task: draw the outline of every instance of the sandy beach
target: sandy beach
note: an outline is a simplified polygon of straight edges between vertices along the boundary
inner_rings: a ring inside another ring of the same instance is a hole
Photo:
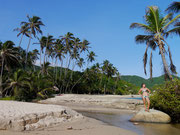
[[[55,98],[50,98],[46,100],[39,101],[39,103],[46,104],[53,104],[67,106],[74,110],[83,111],[87,111],[91,112],[91,111],[95,112],[110,113],[116,113],[118,114],[122,112],[134,113],[138,111],[143,108],[143,104],[142,100],[134,99],[134,98],[140,98],[140,96],[138,95],[97,95],[71,94],[64,94],[62,95],[53,97]],[[131,97],[135,97],[133,98]]]
[[[89,118],[85,117],[86,118],[76,121],[74,121],[66,123],[61,124],[57,126],[49,127],[46,128],[33,131],[16,132],[8,131],[0,131],[0,134],[3,135],[62,135],[60,134],[65,135],[137,135],[137,134],[130,131],[126,130],[120,128],[107,125],[101,122],[94,119]],[[72,129],[70,130],[67,129],[70,127],[72,127]]]
[[[89,111],[94,111],[106,113],[115,113],[119,114],[122,112],[133,113],[134,109],[132,107],[121,109],[119,109],[117,105],[120,99],[122,101],[124,100],[118,97],[120,96],[98,96],[80,95],[66,94],[68,95],[56,96],[55,98],[51,98],[40,102],[41,103],[30,103],[11,101],[0,101],[1,110],[0,111],[1,116],[1,120],[8,120],[13,119],[17,120],[17,118],[21,119],[27,116],[31,116],[35,113],[38,119],[33,123],[29,122],[29,126],[25,120],[26,126],[24,124],[25,130],[21,131],[14,131],[14,128],[7,128],[6,130],[0,130],[1,135],[41,135],[57,135],[61,134],[66,135],[106,135],[112,134],[113,135],[135,135],[136,133],[121,128],[108,125],[100,121],[91,118],[85,117],[78,113],[72,110]],[[128,100],[129,107],[134,105],[133,101]],[[47,118],[43,117],[43,120],[39,119],[42,114],[46,116],[49,114]],[[126,102],[122,103],[120,107],[125,107]],[[27,126],[31,130],[26,130]],[[65,110],[66,114],[62,114]],[[115,106],[111,106],[112,103]],[[111,109],[108,108],[111,107]]]

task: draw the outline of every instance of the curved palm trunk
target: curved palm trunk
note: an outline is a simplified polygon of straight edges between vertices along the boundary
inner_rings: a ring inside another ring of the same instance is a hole
[[[66,92],[69,86],[70,81],[72,81],[72,78],[75,66],[75,62],[73,62],[73,66],[71,72],[68,82],[66,86]],[[70,93],[72,93],[72,92],[70,88]]]
[[[30,46],[31,40],[31,36],[29,37],[29,41],[26,52],[26,59],[25,64],[27,64],[28,51]],[[31,35],[31,33],[29,34]]]
[[[74,90],[73,89],[79,82],[86,74],[85,70],[83,74],[76,82],[75,82],[70,91]],[[89,62],[87,63],[87,67],[88,69]]]
[[[0,96],[2,96],[2,89],[3,91],[2,84],[2,78],[4,65],[4,58],[2,58],[2,63],[1,70],[0,83]]]
[[[42,54],[42,50],[41,48],[40,55],[40,67],[41,65],[41,60]]]
[[[163,47],[161,43],[159,44],[159,48],[162,59],[165,71],[166,71],[169,78],[171,81],[173,79],[168,67],[165,57],[163,50]]]
[[[19,44],[18,48],[19,47],[20,48],[22,41],[23,37],[23,33],[21,36],[21,38]]]

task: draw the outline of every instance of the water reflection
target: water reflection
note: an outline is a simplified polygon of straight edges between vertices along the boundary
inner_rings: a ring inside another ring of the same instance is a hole
[[[121,115],[113,114],[106,114],[91,112],[81,112],[83,115],[89,117],[97,119],[111,125],[119,127],[125,129],[130,130],[137,133],[139,135],[180,135],[180,124],[174,124],[176,125],[170,124],[161,124],[143,123],[139,123],[139,125],[135,125],[131,122],[129,122],[129,120],[132,116],[132,114],[119,114]]]

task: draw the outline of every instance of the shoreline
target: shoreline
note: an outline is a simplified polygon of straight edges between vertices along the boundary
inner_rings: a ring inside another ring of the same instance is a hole
[[[82,118],[73,119],[73,120],[56,124],[54,125],[48,125],[50,126],[34,129],[30,131],[15,131],[15,132],[11,130],[0,130],[0,134],[7,135],[36,135],[34,134],[43,135],[48,135],[50,134],[57,135],[61,134],[66,135],[101,135],[99,134],[106,135],[112,134],[115,135],[125,135],[123,134],[130,135],[138,135],[134,132],[121,128],[115,126],[109,125],[99,120],[97,120],[93,118],[83,116]],[[34,102],[35,105],[44,106],[48,105],[46,106],[58,106],[64,108],[69,108],[78,112],[85,111],[92,112],[107,113],[111,114],[118,113],[116,114],[125,113],[133,113],[133,110],[125,110],[113,108],[107,108],[104,106],[93,104],[97,102],[94,102],[94,103],[90,105],[91,104],[87,105],[84,101],[85,104],[74,103],[72,104],[71,102],[65,101],[66,103],[65,104],[63,100],[63,104],[59,103],[60,104],[48,103],[47,102],[45,103],[41,102],[37,104],[35,103]],[[67,96],[66,98],[73,95],[65,95]],[[14,103],[18,101],[10,101]],[[23,104],[25,102],[19,102],[20,104],[22,103]],[[34,103],[27,103],[29,105]]]
[[[131,131],[127,130],[117,127],[109,125],[98,120],[92,118],[84,117],[84,118],[79,120],[66,123],[59,124],[55,126],[39,129],[32,131],[15,132],[9,131],[0,131],[3,135],[51,135],[49,134],[57,135],[61,134],[66,135],[111,135],[109,134],[118,135],[137,135],[137,134]],[[72,129],[67,129],[70,127],[72,127]]]

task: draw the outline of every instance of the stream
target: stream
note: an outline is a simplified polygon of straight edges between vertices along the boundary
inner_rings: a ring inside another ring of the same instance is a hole
[[[139,135],[180,135],[180,124],[162,124],[144,123],[138,123],[138,125],[135,125],[131,122],[128,120],[134,115],[132,114],[125,113],[119,114],[106,114],[94,112],[86,112],[78,111],[81,113],[85,116],[99,120],[109,125],[115,126],[118,127],[135,132],[136,133]]]

